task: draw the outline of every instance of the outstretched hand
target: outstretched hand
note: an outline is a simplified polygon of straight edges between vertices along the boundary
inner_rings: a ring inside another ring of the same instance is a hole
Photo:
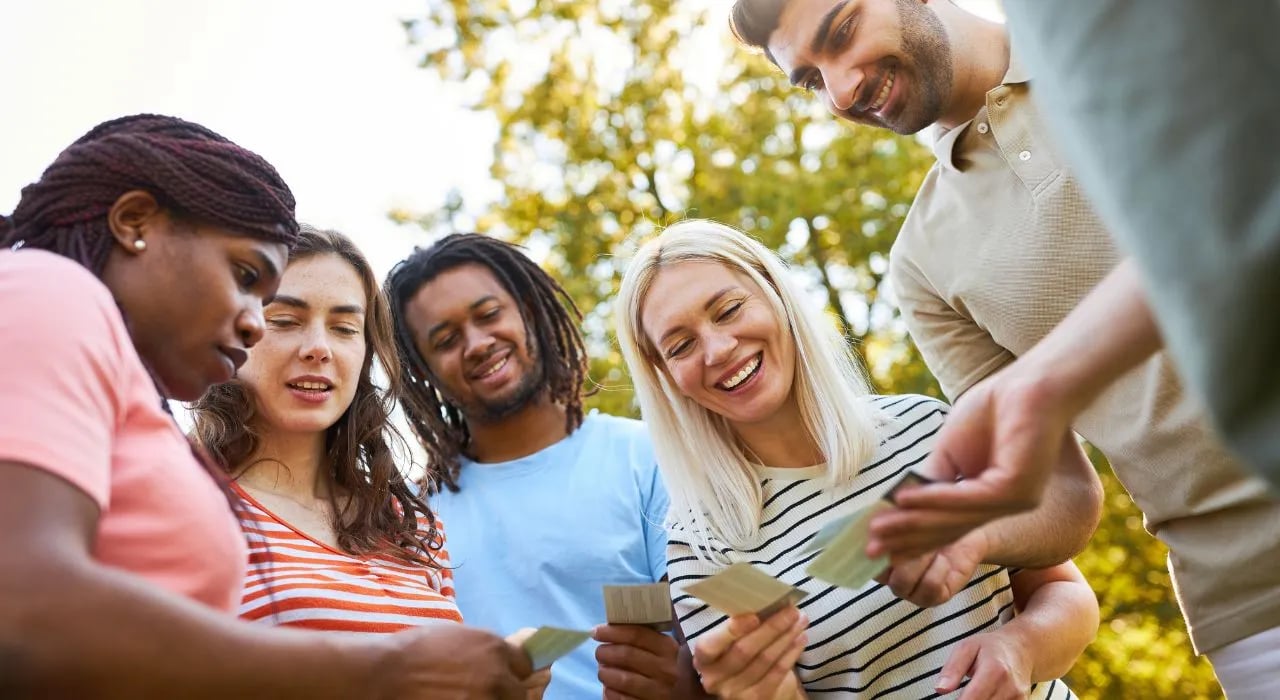
[[[923,556],[906,558],[894,558],[890,567],[876,577],[876,581],[888,586],[895,596],[921,607],[931,607],[944,604],[967,585],[974,575],[979,565],[985,560],[988,550],[987,540],[983,530],[975,530],[952,544]]]
[[[1068,441],[1074,441],[1069,425],[1077,410],[1058,398],[1047,381],[1032,375],[1025,377],[1016,363],[967,391],[950,411],[922,472],[937,482],[903,488],[895,493],[895,508],[875,516],[870,525],[869,556],[914,557],[939,549],[992,520],[1033,509],[1038,505],[1050,475]]]

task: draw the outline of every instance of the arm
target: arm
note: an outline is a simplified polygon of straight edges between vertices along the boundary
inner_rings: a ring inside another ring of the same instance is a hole
[[[972,565],[963,580],[968,580],[978,564],[1033,568],[1052,566],[1066,561],[1083,551],[1096,528],[1101,516],[1103,489],[1096,472],[1073,435],[1069,432],[1062,441],[1057,461],[1053,465],[1046,490],[1055,496],[1044,500],[1033,510],[988,522],[957,542],[951,553],[953,561],[970,561]],[[892,508],[880,514],[871,521],[868,555],[874,557],[886,554],[899,561],[925,556],[946,539],[936,534],[949,527],[954,515],[946,512],[922,512]],[[948,595],[929,604],[945,602]],[[911,599],[894,587],[900,597]]]
[[[997,693],[1024,693],[1031,684],[1055,679],[1065,674],[1096,635],[1099,622],[1099,610],[1096,598],[1078,569],[1069,562],[1052,568],[1020,571],[1012,577],[1012,589],[1017,615],[1008,623],[991,632],[971,637],[957,646],[942,669],[937,688],[942,693],[954,691],[966,675],[972,679],[962,695],[962,700],[1005,696]]]
[[[1073,438],[1064,442],[1062,456],[1049,485],[1055,497],[1046,500],[1033,511],[992,521],[935,550],[915,554],[911,548],[918,541],[929,542],[910,526],[911,511],[891,510],[879,515],[870,525],[873,534],[888,532],[895,538],[872,539],[868,546],[868,556],[879,556],[882,551],[890,554],[891,566],[875,579],[888,586],[896,596],[925,608],[945,603],[971,580],[981,564],[1034,568],[1050,567],[1067,560],[1083,549],[1099,521],[1102,503],[1102,487],[1096,473]]]
[[[523,697],[516,675],[529,673],[527,660],[514,672],[510,666],[522,663],[500,638],[463,627],[442,626],[370,640],[251,625],[155,587],[130,574],[98,565],[90,556],[99,509],[85,493],[45,471],[22,463],[0,461],[0,642],[0,695],[121,698],[153,697],[226,698],[440,697],[438,690],[468,687],[510,698]]]
[[[1280,335],[1271,319],[1280,291],[1280,187],[1280,133],[1274,127],[1280,91],[1250,89],[1263,70],[1274,81],[1280,55],[1273,28],[1280,25],[1280,3],[1206,3],[1187,0],[1160,4],[1157,22],[1151,5],[1115,0],[1065,4],[1006,0],[1005,5],[1014,42],[1038,82],[1033,94],[1092,204],[1119,242],[1129,249],[1146,274],[1152,306],[1187,386],[1198,395],[1227,443],[1275,486],[1280,485],[1280,383],[1261,379],[1274,376],[1275,357],[1280,356]],[[1191,93],[1202,104],[1231,104],[1219,117],[1208,121],[1181,106]]]
[[[896,499],[903,512],[894,522],[896,532],[915,530],[914,546],[941,546],[992,520],[1038,507],[1049,477],[1059,469],[1067,440],[1071,440],[1071,421],[1115,380],[1151,356],[1160,346],[1160,337],[1145,302],[1137,269],[1127,260],[1104,279],[1048,336],[1021,358],[968,391],[955,406],[942,430],[924,470],[943,482],[901,490]]]

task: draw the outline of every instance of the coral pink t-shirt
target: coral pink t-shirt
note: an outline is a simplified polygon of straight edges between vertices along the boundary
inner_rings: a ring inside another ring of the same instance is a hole
[[[82,266],[62,256],[38,250],[0,251],[0,460],[16,462],[54,474],[88,495],[100,508],[92,556],[106,566],[136,574],[161,587],[221,610],[236,610],[248,561],[244,537],[222,491],[198,462],[172,418],[162,408],[160,396],[135,351],[121,315],[108,289]]]

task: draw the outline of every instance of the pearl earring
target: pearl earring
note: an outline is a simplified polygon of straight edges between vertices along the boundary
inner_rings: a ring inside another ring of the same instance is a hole
[[[134,249],[139,252],[145,251],[147,247],[145,240],[141,239],[135,239],[132,244]]]

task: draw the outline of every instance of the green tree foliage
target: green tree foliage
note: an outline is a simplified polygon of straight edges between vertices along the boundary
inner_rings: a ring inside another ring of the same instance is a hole
[[[711,218],[742,227],[780,251],[853,339],[883,386],[900,374],[921,391],[934,392],[881,293],[889,248],[931,157],[917,141],[874,130],[845,128],[834,122],[814,99],[790,88],[763,59],[731,53],[722,13],[708,13],[695,2],[537,2],[438,0],[426,18],[407,25],[428,50],[423,63],[448,79],[476,86],[477,106],[495,114],[499,128],[492,175],[503,185],[502,198],[477,222],[480,230],[550,251],[544,263],[558,275],[587,316],[586,329],[599,358],[597,407],[632,413],[630,393],[617,370],[621,358],[609,341],[609,306],[627,256],[660,227],[685,217]],[[538,64],[542,72],[527,76],[526,64]]]
[[[492,172],[502,191],[495,201],[473,206],[454,197],[442,211],[419,217],[399,213],[436,233],[471,222],[481,231],[530,246],[584,310],[596,392],[589,404],[610,413],[635,415],[633,396],[611,333],[610,302],[629,254],[664,225],[686,217],[711,218],[741,227],[783,254],[814,296],[849,335],[883,392],[941,394],[883,292],[888,251],[932,157],[918,141],[877,130],[844,127],[826,114],[818,100],[793,88],[761,57],[748,55],[728,39],[724,4],[706,0],[655,0],[638,4],[614,0],[429,0],[427,15],[404,22],[410,37],[423,51],[422,66],[471,94],[475,108],[493,116],[498,128]],[[1111,504],[1094,544],[1078,561],[1102,598],[1105,628],[1070,677],[1084,698],[1210,697],[1215,688],[1203,662],[1194,663],[1164,570],[1163,549],[1138,526],[1136,509],[1106,471]]]
[[[1089,453],[1103,481],[1106,497],[1103,518],[1089,546],[1076,560],[1098,597],[1103,622],[1097,639],[1073,668],[1067,679],[1081,697],[1102,700],[1127,700],[1131,698],[1223,698],[1207,660],[1193,655],[1184,623],[1176,605],[1167,566],[1167,549],[1143,529],[1141,512],[1131,500],[1101,454],[1090,447]]]

